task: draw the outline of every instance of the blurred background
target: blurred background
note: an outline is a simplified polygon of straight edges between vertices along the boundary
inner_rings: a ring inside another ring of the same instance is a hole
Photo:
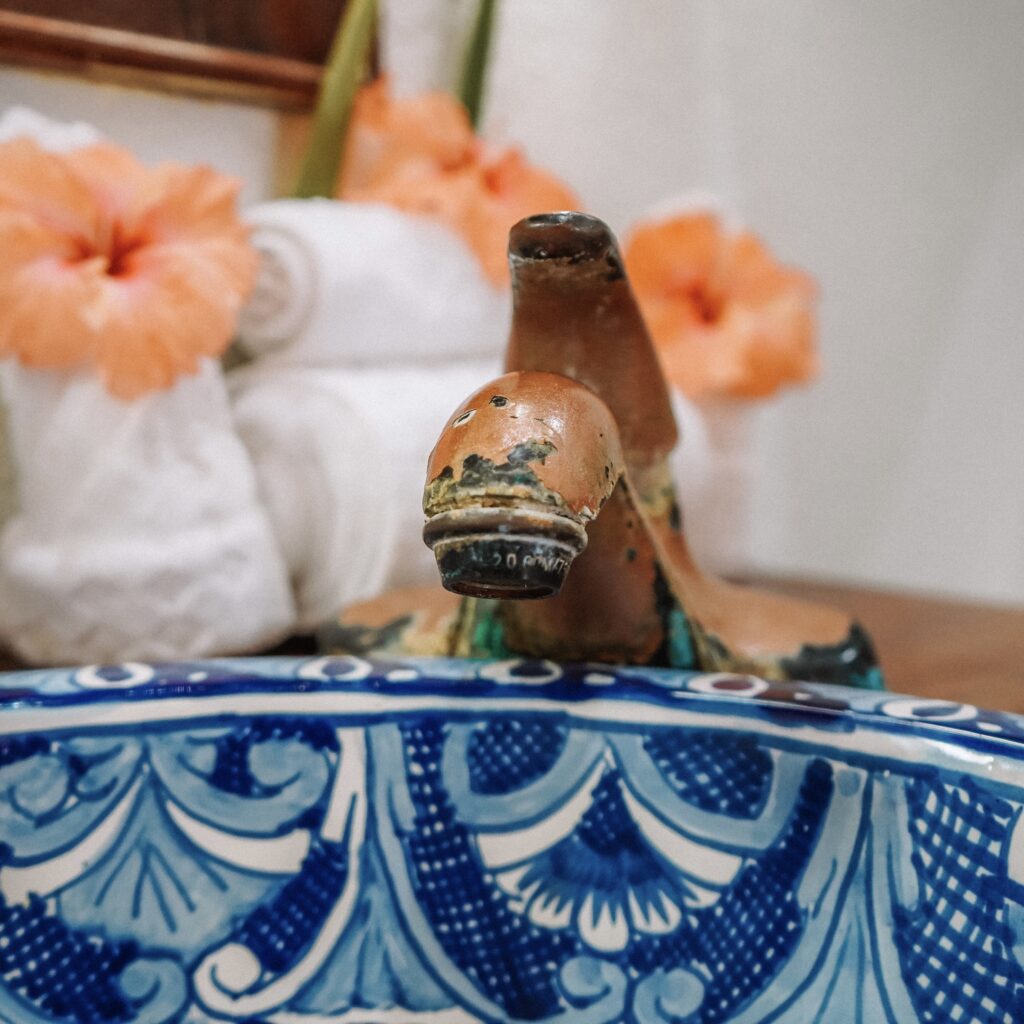
[[[516,0],[499,5],[481,131],[485,138],[521,143],[533,159],[573,184],[586,207],[621,230],[669,196],[706,189],[819,284],[822,374],[814,384],[759,406],[749,430],[750,503],[739,558],[745,569],[914,589],[1002,603],[1024,603],[1024,60],[1024,6],[1016,0],[793,1],[768,5],[749,0]],[[0,110],[22,104],[56,119],[86,121],[146,161],[204,162],[245,179],[244,204],[271,197],[292,177],[308,132],[309,112],[341,0],[92,0],[4,0],[0,8]],[[451,53],[467,35],[472,6],[452,0],[386,0],[382,6],[378,56],[399,95],[452,85]]]

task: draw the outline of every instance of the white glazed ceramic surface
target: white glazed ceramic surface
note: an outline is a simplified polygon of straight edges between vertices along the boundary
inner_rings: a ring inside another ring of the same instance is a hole
[[[13,1024],[127,1022],[558,1022],[562,1024],[725,1022],[1011,1022],[1023,1020],[1024,865],[1020,819],[1024,798],[1024,723],[1014,716],[888,694],[667,671],[555,665],[546,662],[368,661],[338,658],[219,661],[20,673],[0,677],[0,1020]]]

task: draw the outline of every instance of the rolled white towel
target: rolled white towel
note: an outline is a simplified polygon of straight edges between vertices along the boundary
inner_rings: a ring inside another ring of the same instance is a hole
[[[294,611],[285,568],[257,493],[251,465],[233,427],[220,367],[208,360],[196,376],[181,378],[171,389],[127,403],[110,396],[94,373],[41,371],[4,364],[2,382],[17,473],[17,510],[0,535],[0,634],[21,657],[37,663],[186,658],[255,650],[284,636],[293,625]]]
[[[255,289],[244,311],[238,329],[238,342],[248,354],[269,361],[264,365],[341,366],[429,365],[499,353],[507,333],[510,303],[508,290],[494,288],[484,277],[473,254],[457,235],[441,224],[378,204],[358,204],[325,199],[274,200],[247,210],[246,218],[253,228],[252,241],[263,257]]]

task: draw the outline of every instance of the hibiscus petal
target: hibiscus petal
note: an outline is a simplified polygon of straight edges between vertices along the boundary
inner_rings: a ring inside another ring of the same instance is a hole
[[[478,257],[488,277],[497,285],[508,280],[507,247],[509,230],[517,221],[534,214],[557,210],[576,209],[579,204],[576,195],[554,176],[530,165],[518,149],[507,149],[486,162],[481,167],[481,195],[468,209],[464,233],[467,241]]]
[[[410,164],[418,165],[422,174],[453,170],[471,159],[477,145],[466,110],[453,95],[435,91],[399,100],[392,98],[389,80],[384,76],[360,90],[355,100],[347,136],[338,192],[341,198],[350,198],[353,193],[387,180]]]
[[[817,371],[814,313],[816,287],[811,277],[798,270],[780,265],[757,237],[749,232],[728,235],[712,214],[688,214],[637,226],[626,248],[626,264],[641,308],[662,362],[666,377],[691,398],[726,397],[755,398],[769,396],[785,384],[809,380]]]
[[[707,286],[721,271],[721,225],[713,214],[700,213],[682,216],[659,222],[641,222],[631,232],[625,250],[625,259],[633,286],[638,294],[669,292],[681,293],[698,286]]]
[[[80,248],[69,236],[41,222],[26,211],[11,209],[0,209],[0,278],[12,274],[17,268],[41,258],[50,257],[70,262],[80,255]]]
[[[97,341],[96,362],[109,389],[118,397],[133,398],[149,391],[169,387],[180,374],[196,372],[201,357],[220,355],[230,341],[240,302],[237,293],[217,289],[216,274],[213,280],[206,280],[167,267],[113,283],[106,290],[112,306],[102,335]]]
[[[110,143],[100,143],[71,151],[65,157],[67,165],[77,178],[86,187],[108,222],[121,217],[130,209],[135,194],[145,183],[151,172],[128,151]]]
[[[0,145],[0,210],[19,210],[33,218],[42,226],[70,236],[90,239],[94,236],[100,216],[96,197],[87,184],[74,170],[70,155],[45,152],[34,140],[16,139]]]
[[[57,368],[77,365],[90,358],[94,352],[97,332],[86,322],[84,312],[94,307],[102,293],[102,266],[95,261],[82,261],[73,265],[54,258],[35,259],[4,275],[0,282],[0,307],[5,311],[0,320],[0,354],[16,356],[23,364],[43,368]]]
[[[214,238],[233,241],[244,246],[249,230],[237,217],[236,206],[242,182],[238,179],[218,174],[208,167],[185,167],[167,163],[154,169],[144,186],[139,189],[125,218],[126,231],[146,244],[189,242]]]
[[[117,397],[129,400],[153,391],[167,389],[181,373],[196,372],[198,360],[188,344],[189,334],[159,307],[154,304],[155,315],[150,319],[138,316],[128,296],[114,292],[114,285],[111,289],[111,314],[106,319],[106,327],[97,345],[96,362],[101,376],[108,390]]]

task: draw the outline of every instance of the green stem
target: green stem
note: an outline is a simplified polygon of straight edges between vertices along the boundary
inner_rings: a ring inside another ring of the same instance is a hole
[[[350,0],[332,43],[318,96],[310,139],[293,193],[295,197],[333,196],[354,99],[365,73],[367,55],[372,41],[376,17],[377,0]]]
[[[479,6],[467,48],[458,88],[458,95],[468,111],[474,129],[478,128],[481,115],[487,60],[488,60],[497,0],[480,0]]]

